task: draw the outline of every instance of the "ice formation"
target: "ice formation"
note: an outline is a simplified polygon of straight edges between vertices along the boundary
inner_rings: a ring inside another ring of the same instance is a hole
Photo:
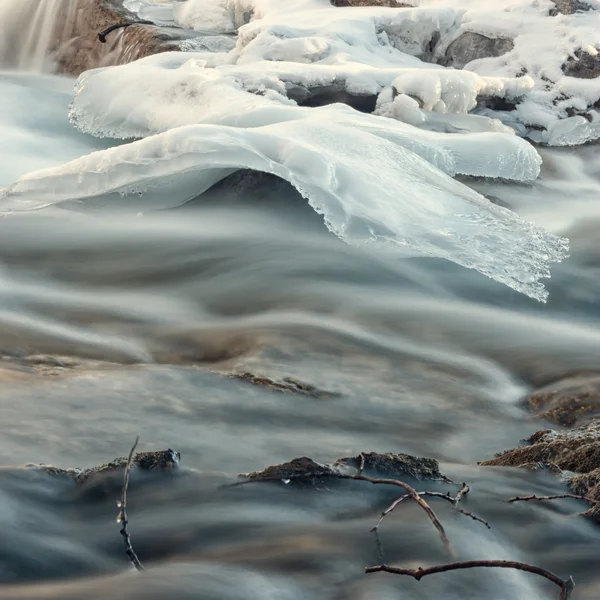
[[[567,256],[567,241],[549,234],[492,203],[451,177],[461,175],[531,181],[537,177],[541,160],[525,137],[551,145],[581,144],[600,136],[600,124],[592,107],[600,97],[600,84],[566,75],[567,65],[597,52],[600,21],[597,13],[548,16],[554,4],[549,0],[498,0],[492,7],[477,0],[420,0],[415,8],[337,8],[327,0],[126,0],[125,5],[145,18],[177,23],[198,32],[184,44],[185,51],[159,54],[126,65],[83,72],[77,83],[69,118],[80,131],[98,137],[134,141],[85,156],[61,166],[27,174],[5,191],[1,206],[6,210],[33,210],[50,205],[86,201],[96,205],[117,202],[136,211],[170,207],[189,201],[235,170],[249,168],[276,174],[292,183],[323,218],[329,229],[349,244],[369,246],[392,254],[441,257],[477,271],[541,301],[547,296],[540,279],[549,276],[549,266]],[[467,60],[461,69],[448,68],[448,60],[458,61],[468,34],[491,55]]]
[[[553,0],[502,0],[492,3],[475,0],[406,0],[414,8],[335,8],[326,0],[189,0],[171,3],[171,19],[185,27],[224,32],[239,31],[237,48],[225,56],[207,57],[207,66],[214,67],[221,61],[239,66],[237,75],[242,82],[252,80],[256,68],[264,61],[314,65],[314,69],[305,71],[307,85],[314,85],[324,71],[317,67],[330,66],[328,73],[351,93],[380,94],[389,83],[390,69],[409,68],[414,71],[397,82],[394,92],[415,97],[424,113],[461,114],[475,109],[476,98],[465,98],[450,107],[436,94],[431,69],[441,69],[455,58],[455,43],[475,34],[492,45],[470,56],[465,54],[466,64],[456,64],[463,69],[450,75],[443,71],[440,78],[455,77],[454,82],[473,90],[468,74],[491,79],[478,95],[508,100],[488,107],[482,102],[475,110],[482,116],[498,119],[536,141],[554,145],[572,145],[600,138],[600,119],[596,106],[600,99],[600,87],[596,79],[600,72],[600,11],[600,0],[581,0],[573,4],[573,10],[583,6],[591,9],[562,15]],[[414,110],[403,111],[400,102],[395,106],[380,110],[381,115],[413,122],[416,115]],[[130,0],[132,8],[155,6],[158,0]],[[435,115],[424,114],[420,121],[432,127],[441,122]],[[583,116],[589,123],[585,128],[579,119],[561,124],[556,123],[575,115]],[[546,130],[559,127],[559,136]],[[492,81],[500,87],[496,91],[489,88]],[[159,3],[163,8],[169,4],[166,0]],[[460,130],[469,121],[462,119]]]

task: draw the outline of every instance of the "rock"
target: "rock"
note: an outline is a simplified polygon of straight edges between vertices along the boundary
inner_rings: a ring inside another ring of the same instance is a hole
[[[501,56],[512,50],[514,46],[513,41],[507,38],[489,38],[481,34],[467,31],[463,33],[447,47],[444,58],[441,62],[447,66],[451,66],[458,69],[462,69],[467,64],[475,60],[484,58]]]
[[[99,41],[98,34],[113,25],[138,21],[139,17],[123,7],[123,0],[71,0],[58,5],[54,28],[49,41],[49,50],[53,52],[59,71],[66,74],[78,75],[85,70],[97,67],[122,64],[157,53],[178,49],[178,42],[189,35],[180,28],[161,28],[151,25],[135,24],[109,33],[104,44]]]
[[[382,454],[371,452],[352,457],[340,458],[333,463],[333,468],[351,468],[355,470],[359,469],[364,459],[364,469],[365,473],[371,472],[380,477],[393,478],[400,478],[408,476],[419,480],[424,479],[450,482],[447,478],[440,473],[438,460],[428,458],[422,458],[409,455],[388,453]]]
[[[302,487],[315,487],[320,488],[325,487],[327,483],[337,477],[339,472],[326,465],[322,465],[307,457],[301,457],[285,463],[268,467],[261,471],[253,472],[246,474],[240,474],[239,477],[255,482],[276,482],[284,484],[298,484]]]
[[[588,4],[579,0],[551,0],[555,4],[555,8],[550,10],[549,16],[555,16],[559,14],[571,15],[579,11],[589,11],[592,7]]]
[[[413,5],[401,2],[397,0],[330,0],[332,5],[338,7],[366,7],[373,6],[398,8],[411,8]]]
[[[571,77],[587,79],[595,78],[600,76],[600,55],[593,56],[586,52],[578,51],[576,54],[576,58],[569,58],[562,66],[562,70],[564,74]]]
[[[600,522],[600,503],[600,488],[600,420],[595,420],[583,427],[559,432],[551,430],[538,431],[525,441],[528,445],[504,452],[491,459],[478,464],[486,466],[505,466],[535,469],[546,467],[559,471],[573,492],[589,499],[593,506],[586,514]]]
[[[439,472],[439,464],[435,459],[421,458],[405,454],[398,454],[388,453],[382,454],[371,452],[352,457],[346,457],[338,459],[331,465],[318,463],[307,457],[296,458],[289,462],[269,467],[261,471],[244,474],[238,476],[254,482],[277,482],[285,485],[294,484],[304,487],[323,488],[343,474],[357,474],[364,459],[363,472],[372,476],[387,478],[400,479],[408,477],[421,480],[426,479],[436,481],[451,482]]]
[[[600,373],[585,375],[576,375],[562,379],[535,391],[527,399],[530,407],[538,417],[565,427],[570,427],[580,424],[585,419],[600,415]]]
[[[25,465],[26,469],[41,471],[52,476],[69,478],[78,484],[97,482],[104,477],[123,472],[127,463],[127,457],[119,457],[103,465],[86,469],[72,468],[63,468],[47,464],[34,464],[30,463]],[[179,467],[181,456],[179,452],[170,449],[162,451],[136,453],[132,461],[132,467],[143,471],[160,472],[171,472]]]
[[[340,394],[319,389],[309,384],[303,383],[291,377],[286,377],[281,381],[275,381],[267,377],[263,377],[255,375],[249,372],[244,372],[246,373],[233,375],[234,378],[259,386],[264,387],[272,391],[281,392],[288,392],[318,398],[324,398],[339,397]]]

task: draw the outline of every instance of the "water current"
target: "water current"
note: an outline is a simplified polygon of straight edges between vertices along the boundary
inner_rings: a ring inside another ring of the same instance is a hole
[[[577,600],[600,598],[598,563],[600,528],[577,516],[577,501],[533,506],[505,504],[503,499],[523,493],[561,493],[565,486],[552,474],[476,466],[540,428],[520,402],[529,391],[568,372],[596,369],[600,358],[600,156],[596,146],[541,150],[542,174],[532,185],[465,179],[466,184],[548,230],[571,239],[571,258],[553,268],[548,304],[540,304],[474,272],[441,260],[419,258],[397,261],[347,245],[336,239],[293,187],[271,176],[244,173],[229,177],[183,208],[138,215],[58,209],[0,218],[0,465],[48,462],[68,467],[89,467],[126,454],[139,433],[141,451],[175,447],[191,474],[168,481],[134,477],[130,490],[129,518],[134,544],[147,569],[141,576],[131,571],[115,521],[119,487],[92,496],[51,478],[14,476],[10,469],[0,469],[0,595],[5,600],[75,599],[267,599],[540,600],[556,597],[553,586],[526,573],[466,571],[417,580],[362,572],[380,559],[370,528],[396,492],[353,482],[326,493],[262,486],[221,489],[237,475],[305,455],[324,462],[363,451],[404,452],[438,459],[446,476],[472,485],[467,507],[489,521],[491,530],[442,506],[436,506],[461,559],[509,559],[529,562],[577,580]],[[42,71],[48,57],[32,52],[8,62],[0,40],[5,71],[0,72],[0,189],[30,171],[59,164],[112,144],[75,131],[66,118],[74,80]],[[389,517],[380,533],[386,561],[412,566],[449,560],[433,528],[416,505],[405,504]],[[291,377],[340,395],[318,398],[275,392],[221,374],[247,371],[274,379]]]

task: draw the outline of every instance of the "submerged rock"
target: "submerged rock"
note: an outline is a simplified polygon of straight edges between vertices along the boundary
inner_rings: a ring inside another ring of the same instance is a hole
[[[127,457],[119,457],[103,465],[86,469],[72,468],[63,468],[47,464],[26,464],[23,468],[39,471],[54,476],[68,478],[79,484],[96,482],[105,476],[124,472],[127,462]],[[171,472],[179,467],[181,457],[180,453],[173,450],[169,449],[161,451],[136,453],[132,461],[132,468],[150,472]]]
[[[320,488],[342,475],[362,473],[377,477],[399,479],[408,477],[419,480],[450,481],[439,472],[439,463],[434,459],[417,457],[405,454],[381,453],[370,452],[360,454],[354,457],[344,457],[336,460],[331,464],[321,464],[307,457],[296,458],[289,462],[268,467],[264,470],[245,474],[240,474],[239,477],[256,482],[275,482]]]
[[[581,424],[583,420],[600,415],[600,373],[585,375],[576,375],[562,379],[533,392],[528,398],[528,404],[538,417],[562,426],[570,427]]]
[[[450,481],[440,473],[438,460],[430,458],[423,458],[405,454],[386,453],[382,454],[371,452],[352,457],[341,458],[332,463],[335,468],[345,468],[349,467],[358,470],[362,467],[365,473],[371,472],[382,477],[395,478],[408,476],[418,480],[425,479],[431,480]]]
[[[513,50],[514,44],[510,38],[490,38],[478,33],[468,31],[463,33],[448,46],[444,58],[441,62],[445,65],[460,69],[472,61],[485,58],[501,56]]]
[[[304,383],[290,377],[286,377],[279,382],[264,376],[259,376],[249,372],[244,372],[246,373],[233,375],[234,378],[259,386],[264,387],[272,391],[281,392],[288,392],[318,398],[340,397],[340,394],[320,389],[310,384]]]
[[[549,468],[562,473],[563,477],[573,492],[586,497],[593,505],[586,515],[591,516],[600,522],[600,512],[599,508],[600,498],[600,420],[596,420],[583,427],[564,431],[543,430],[535,433],[525,441],[527,445],[501,453],[494,458],[480,463],[485,466],[495,466],[518,467],[530,469]]]
[[[301,457],[285,463],[268,467],[264,470],[245,474],[240,474],[239,477],[255,482],[279,482],[285,484],[295,483],[302,486],[321,487],[325,486],[327,482],[337,477],[340,472],[327,465],[320,464],[307,457]]]

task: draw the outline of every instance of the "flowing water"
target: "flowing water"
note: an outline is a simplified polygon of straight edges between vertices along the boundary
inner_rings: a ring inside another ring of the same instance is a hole
[[[111,210],[81,213],[77,210],[45,211],[0,219],[0,465],[44,462],[86,468],[127,453],[137,433],[142,451],[174,447],[191,473],[171,480],[134,477],[130,489],[129,516],[134,545],[147,569],[141,576],[131,572],[115,520],[120,484],[101,494],[75,490],[57,480],[0,470],[0,597],[10,600],[103,598],[184,599],[419,599],[540,600],[559,596],[554,586],[525,573],[466,571],[423,579],[363,574],[364,567],[381,561],[370,528],[396,493],[353,482],[324,493],[258,486],[223,489],[236,475],[304,455],[325,462],[362,451],[403,452],[437,458],[446,476],[472,485],[465,506],[490,522],[491,530],[438,504],[434,505],[461,559],[509,559],[529,562],[576,579],[578,600],[596,600],[600,595],[597,553],[600,529],[575,515],[582,508],[575,500],[537,506],[504,504],[503,499],[523,493],[559,493],[565,488],[554,475],[478,467],[475,463],[511,446],[540,427],[520,404],[529,390],[569,372],[597,368],[600,352],[600,245],[600,154],[592,147],[544,150],[542,175],[532,186],[471,180],[466,183],[549,230],[572,239],[572,256],[553,270],[548,305],[539,304],[479,274],[433,258],[395,261],[338,242],[293,187],[270,176],[233,175],[180,209],[134,216]],[[0,72],[0,189],[31,170],[56,165],[110,144],[73,131],[66,118],[73,80],[48,74],[23,72],[44,64],[42,34],[20,44],[23,54],[2,64],[17,70]],[[383,522],[381,540],[386,562],[416,567],[450,560],[431,525],[416,506],[405,504]],[[212,372],[248,371],[273,378],[292,377],[340,395],[317,398],[275,392]],[[45,23],[55,2],[49,1],[32,14]]]

